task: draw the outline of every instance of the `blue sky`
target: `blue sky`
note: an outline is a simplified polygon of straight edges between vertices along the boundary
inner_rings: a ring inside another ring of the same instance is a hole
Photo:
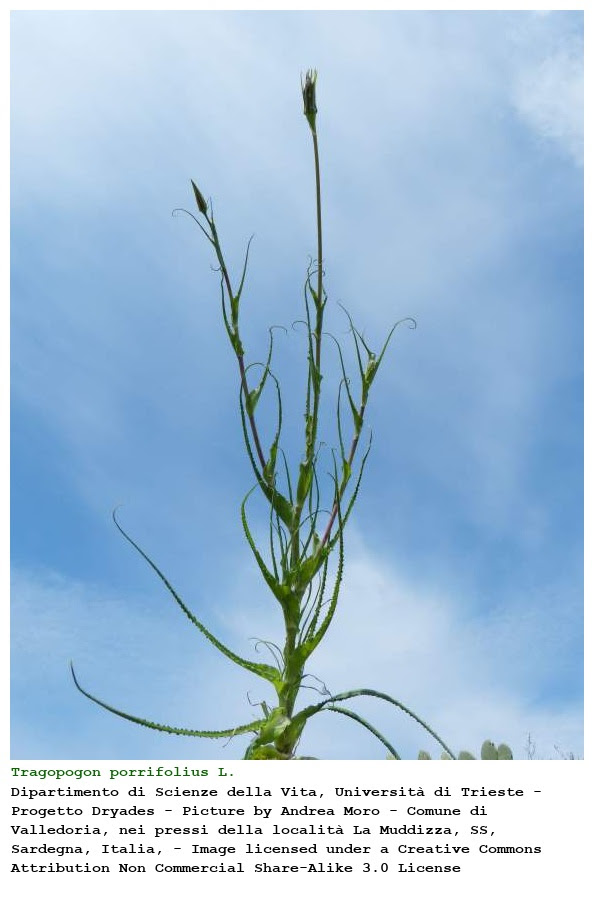
[[[555,748],[582,754],[582,297],[583,293],[582,22],[581,13],[393,13],[18,12],[12,21],[12,758],[238,758],[247,741],[215,742],[162,735],[113,717],[75,692],[67,669],[72,658],[85,688],[128,712],[185,728],[225,728],[250,720],[253,702],[272,699],[265,686],[218,655],[186,620],[148,568],[117,534],[109,513],[119,503],[122,523],[161,566],[202,621],[241,655],[253,654],[253,638],[279,639],[277,604],[261,582],[242,534],[238,505],[253,482],[241,445],[235,363],[220,320],[218,284],[208,246],[189,218],[170,216],[172,208],[192,205],[190,177],[211,197],[229,263],[237,272],[247,238],[255,233],[242,313],[249,359],[263,359],[269,324],[289,326],[287,337],[278,331],[276,366],[286,396],[286,451],[297,460],[303,385],[303,338],[289,327],[302,313],[302,282],[315,237],[311,148],[298,85],[301,71],[317,66],[329,330],[346,337],[343,302],[375,347],[396,319],[414,315],[418,330],[399,329],[376,382],[367,418],[375,440],[357,508],[349,524],[344,585],[337,617],[308,668],[334,692],[365,686],[390,693],[425,717],[455,748],[476,749],[485,737],[509,742],[520,758],[529,733],[541,757],[555,757]],[[315,719],[299,750],[326,759],[382,759],[383,747],[345,717],[328,715]],[[431,745],[415,724],[369,699],[353,706],[384,731],[406,758]],[[336,368],[329,345],[324,429],[330,443]]]

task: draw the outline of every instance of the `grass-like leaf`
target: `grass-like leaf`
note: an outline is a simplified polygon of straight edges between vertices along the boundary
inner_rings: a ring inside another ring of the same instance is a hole
[[[212,738],[230,738],[248,732],[258,733],[266,720],[256,720],[248,724],[225,730],[201,730],[182,728],[156,723],[124,712],[108,704],[86,691],[80,684],[76,676],[72,662],[70,666],[72,677],[77,688],[81,693],[98,705],[112,713],[127,720],[151,729],[184,736]]]
[[[229,649],[206,628],[189,609],[179,596],[166,577],[153,561],[131,537],[127,534],[118,521],[114,510],[112,517],[117,528],[124,537],[138,552],[155,572],[167,588],[179,606],[188,618],[215,647],[232,661],[244,668],[276,685],[280,679],[280,673],[272,667],[250,661],[239,656]]]

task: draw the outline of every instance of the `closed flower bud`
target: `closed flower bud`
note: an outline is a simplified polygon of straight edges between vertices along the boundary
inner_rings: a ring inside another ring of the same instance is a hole
[[[317,112],[316,99],[316,90],[317,70],[307,70],[304,83],[302,80],[302,90],[304,105],[304,113],[312,130],[315,131],[315,120]]]
[[[204,215],[206,215],[208,209],[207,204],[203,196],[195,183],[192,179],[191,181],[196,201],[199,211]]]

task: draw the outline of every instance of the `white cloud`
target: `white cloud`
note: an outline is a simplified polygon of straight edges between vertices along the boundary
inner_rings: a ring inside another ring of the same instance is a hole
[[[514,91],[514,103],[521,116],[544,138],[554,141],[579,164],[583,165],[583,105],[584,101],[583,60],[576,50],[564,49],[545,59],[519,74]]]
[[[578,16],[569,18],[561,11],[517,20],[510,35],[515,48],[511,63],[511,77],[510,88],[512,105],[521,118],[543,141],[551,142],[578,165],[583,165],[584,117],[584,45]]]

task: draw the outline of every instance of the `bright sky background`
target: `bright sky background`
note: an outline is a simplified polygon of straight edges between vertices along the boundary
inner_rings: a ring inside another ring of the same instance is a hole
[[[249,359],[262,360],[270,323],[290,327],[277,337],[277,365],[286,397],[286,449],[297,460],[304,376],[303,335],[289,326],[302,315],[302,286],[308,255],[315,252],[313,169],[298,80],[306,67],[317,66],[329,329],[346,338],[342,301],[375,348],[397,318],[415,316],[418,330],[399,329],[374,387],[368,418],[375,439],[358,504],[348,528],[345,583],[334,624],[307,668],[334,692],[365,686],[392,694],[424,717],[454,748],[476,750],[484,738],[507,742],[523,758],[529,733],[541,758],[583,752],[582,733],[582,181],[582,13],[174,13],[18,12],[12,19],[12,555],[12,757],[51,759],[238,758],[248,738],[225,743],[161,735],[112,716],[77,693],[69,676],[69,658],[86,689],[130,713],[181,727],[217,729],[250,721],[253,703],[274,700],[267,685],[222,658],[182,615],[153,573],[115,531],[109,513],[119,503],[122,523],[160,565],[199,618],[238,653],[254,657],[253,638],[279,639],[279,606],[262,583],[243,537],[238,506],[253,480],[241,443],[236,365],[220,320],[218,282],[208,245],[189,217],[170,217],[173,207],[191,206],[190,177],[212,198],[228,261],[237,273],[247,237],[255,235],[242,312]],[[327,713],[307,729],[299,752],[331,759],[382,759],[385,748],[349,719]],[[410,719],[369,698],[352,705],[386,733],[405,758],[436,747]],[[334,442],[335,364],[328,344],[326,438]]]

